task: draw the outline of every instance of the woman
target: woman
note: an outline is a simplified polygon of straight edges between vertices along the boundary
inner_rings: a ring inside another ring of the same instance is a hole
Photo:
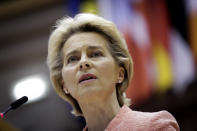
[[[133,63],[128,50],[126,43],[124,39],[113,23],[93,14],[79,14],[72,18],[64,18],[58,21],[56,29],[52,33],[49,40],[48,55],[47,60],[50,72],[51,81],[58,95],[71,104],[73,108],[73,114],[77,116],[84,116],[87,125],[84,130],[94,131],[111,130],[115,131],[126,130],[179,130],[179,127],[176,121],[172,115],[166,111],[162,111],[153,113],[146,113],[134,111],[129,108],[130,100],[126,96],[125,91],[128,87],[133,75]]]

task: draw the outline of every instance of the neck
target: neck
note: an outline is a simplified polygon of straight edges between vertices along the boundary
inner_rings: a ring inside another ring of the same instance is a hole
[[[105,129],[110,122],[116,115],[119,111],[120,110],[120,106],[117,100],[116,93],[115,91],[114,91],[111,96],[108,97],[102,100],[100,98],[99,101],[93,102],[88,101],[79,103],[85,118],[88,128],[89,131],[100,131]]]

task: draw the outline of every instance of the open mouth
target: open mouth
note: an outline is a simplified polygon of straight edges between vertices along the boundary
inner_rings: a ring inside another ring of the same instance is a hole
[[[86,81],[92,80],[96,79],[96,76],[92,74],[84,74],[86,75],[82,75],[79,80],[79,83]]]

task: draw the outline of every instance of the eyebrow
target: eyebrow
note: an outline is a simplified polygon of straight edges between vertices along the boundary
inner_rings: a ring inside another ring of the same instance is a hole
[[[77,50],[75,50],[71,51],[64,55],[67,57],[73,54],[75,54],[79,52],[78,48]],[[103,48],[99,46],[90,46],[89,45],[88,50],[90,49],[91,50],[99,49],[103,50]]]
[[[91,50],[96,49],[102,49],[103,51],[103,48],[99,46],[89,46],[88,49],[93,49]]]

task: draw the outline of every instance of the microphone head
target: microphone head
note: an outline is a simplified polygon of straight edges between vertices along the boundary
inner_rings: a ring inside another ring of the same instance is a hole
[[[11,108],[11,109],[15,109],[22,105],[23,104],[28,101],[28,97],[26,96],[24,96],[14,102],[10,104]]]

